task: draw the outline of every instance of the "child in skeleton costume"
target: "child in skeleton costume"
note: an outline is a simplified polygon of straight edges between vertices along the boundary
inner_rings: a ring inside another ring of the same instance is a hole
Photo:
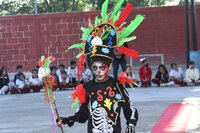
[[[114,8],[113,12],[108,15],[107,12],[108,0],[106,0],[102,6],[102,10],[101,14],[102,20],[96,17],[94,26],[91,22],[90,18],[88,28],[80,28],[83,32],[82,38],[83,42],[79,44],[75,44],[69,47],[68,50],[74,48],[82,48],[82,53],[79,54],[78,77],[80,77],[83,69],[83,65],[85,61],[85,57],[88,57],[88,63],[94,75],[94,79],[85,84],[81,84],[76,87],[75,91],[71,94],[73,101],[72,106],[81,105],[78,111],[75,115],[68,117],[62,117],[57,119],[58,126],[64,124],[68,124],[69,127],[73,126],[75,122],[84,123],[88,120],[88,133],[121,133],[121,127],[120,116],[121,110],[123,110],[126,121],[127,126],[126,133],[134,133],[138,118],[138,114],[137,110],[133,105],[123,85],[127,82],[131,83],[132,81],[128,80],[124,77],[121,77],[117,80],[113,78],[108,76],[109,69],[112,61],[113,54],[113,50],[116,49],[121,52],[127,56],[138,57],[138,55],[136,51],[127,48],[123,46],[124,42],[132,41],[136,38],[135,36],[131,37],[127,37],[137,28],[144,18],[142,15],[137,15],[135,19],[125,28],[123,26],[126,19],[130,13],[133,5],[129,2],[122,12],[119,10],[124,0],[119,0]]]

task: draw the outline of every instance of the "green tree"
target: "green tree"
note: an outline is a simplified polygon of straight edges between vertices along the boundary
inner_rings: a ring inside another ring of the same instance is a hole
[[[185,4],[185,0],[180,0],[179,3],[179,5],[184,6]],[[200,2],[196,1],[194,1],[196,5],[200,5]],[[191,1],[189,0],[189,5],[191,5]]]
[[[30,14],[34,12],[34,8],[33,4],[35,4],[31,1],[21,0],[20,1],[12,0],[4,0],[0,5],[0,15],[10,15],[25,14]]]

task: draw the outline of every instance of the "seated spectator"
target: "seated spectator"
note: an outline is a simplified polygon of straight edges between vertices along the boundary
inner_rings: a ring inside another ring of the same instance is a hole
[[[60,87],[59,85],[60,89],[61,90],[69,88],[69,78],[66,72],[67,71],[62,71],[61,74],[61,78],[59,78]]]
[[[9,85],[8,87],[9,82],[9,78],[7,73],[5,69],[2,68],[0,71],[0,95],[3,95],[8,93],[9,91]]]
[[[166,65],[161,64],[160,66],[159,64],[158,70],[154,79],[152,79],[152,81],[153,83],[158,85],[158,86],[162,85],[160,86],[167,86],[167,83],[169,83],[169,75],[167,70],[165,66]]]
[[[149,66],[147,62],[146,58],[142,58],[140,59],[141,65],[141,66],[139,70],[139,76],[141,80],[142,84],[142,87],[151,87],[151,80],[152,74],[152,70]]]
[[[23,70],[23,66],[19,65],[17,67],[17,72],[19,73],[15,74],[14,79],[14,84],[16,84],[16,80],[19,79],[20,76]]]
[[[55,91],[59,86],[59,78],[56,73],[57,67],[55,66],[51,66],[50,69],[51,73],[50,73],[53,77],[54,75],[54,80],[53,87]]]
[[[78,70],[76,66],[76,61],[72,61],[71,60],[70,65],[67,70],[68,75],[70,79],[70,85],[71,87],[75,87],[77,84],[78,77],[77,79]]]
[[[32,76],[30,77],[28,81],[29,83],[29,89],[33,91],[34,92],[40,92],[40,91],[42,88],[42,83],[40,79],[38,77],[38,70],[36,69],[35,68],[32,72]]]
[[[19,73],[19,79],[17,79],[15,85],[16,83],[16,88],[12,88],[11,90],[11,94],[25,93],[29,93],[30,91],[29,86],[28,88],[27,82],[25,78],[25,76],[22,72],[20,75]]]
[[[173,81],[172,84],[173,85],[185,86],[188,84],[183,81],[184,77],[184,74],[182,68],[178,67],[179,66],[175,63],[173,63],[172,62],[171,67],[172,71],[171,69],[170,74],[169,77],[170,75],[170,80]]]
[[[88,68],[87,69],[86,63],[84,63],[84,70],[82,72],[82,76],[80,82],[81,83],[86,83],[94,78],[93,77],[91,70]]]
[[[195,85],[199,85],[200,83],[200,76],[198,68],[196,68],[195,63],[194,61],[190,61],[189,66],[190,67],[186,70],[185,77],[184,81],[189,85],[191,86]]]
[[[136,83],[136,79],[134,73],[132,71],[132,67],[129,65],[126,66],[126,71],[125,72],[121,72],[123,73],[119,76],[124,76],[130,79],[135,81],[135,84],[134,84],[130,86],[127,82],[125,85],[125,87],[129,87],[133,86],[134,87],[138,87],[139,86],[137,81]]]
[[[57,70],[56,69],[56,73],[58,77],[58,78],[62,78],[62,76],[61,72],[66,71],[67,74],[67,70],[65,69],[65,65],[64,64],[60,64]]]

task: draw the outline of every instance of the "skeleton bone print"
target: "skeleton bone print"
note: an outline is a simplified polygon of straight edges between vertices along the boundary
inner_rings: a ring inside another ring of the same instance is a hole
[[[113,127],[112,127],[113,125],[112,121],[107,118],[107,113],[105,109],[101,107],[100,108],[96,108],[93,112],[92,119],[92,123],[94,128],[92,130],[93,133],[113,133]]]

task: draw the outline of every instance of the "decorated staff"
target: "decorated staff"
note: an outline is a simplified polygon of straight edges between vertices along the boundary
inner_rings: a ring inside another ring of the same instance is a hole
[[[94,75],[94,79],[82,85],[83,84],[78,85],[74,92],[71,94],[73,102],[72,107],[79,105],[80,107],[78,111],[74,115],[67,117],[57,118],[57,122],[58,126],[62,126],[62,124],[66,124],[70,127],[74,125],[75,122],[84,123],[88,120],[88,133],[121,133],[121,124],[120,115],[122,109],[126,120],[127,129],[126,127],[126,133],[134,133],[135,129],[138,119],[138,112],[131,101],[129,97],[128,93],[122,84],[128,83],[132,84],[134,81],[122,77],[118,80],[108,76],[109,70],[111,66],[113,56],[114,48],[126,55],[135,58],[139,57],[137,51],[125,47],[122,45],[126,42],[135,40],[137,38],[134,36],[130,36],[133,31],[137,28],[144,19],[144,15],[136,15],[136,18],[126,27],[124,27],[125,21],[129,15],[132,9],[132,4],[129,2],[123,11],[119,10],[125,0],[119,0],[111,13],[107,13],[108,4],[109,0],[105,0],[102,6],[101,19],[97,16],[93,25],[90,18],[88,20],[88,28],[81,28],[82,32],[82,43],[75,44],[71,46],[66,50],[69,50],[75,48],[80,48],[82,52],[78,55],[79,61],[79,74],[81,74],[83,63],[87,60],[90,68],[91,68]]]
[[[55,110],[57,118],[61,118],[59,116],[58,109],[57,109],[55,96],[53,92],[54,89],[53,88],[54,78],[55,77],[50,75],[50,71],[49,67],[51,63],[56,59],[52,57],[51,56],[46,58],[43,55],[39,61],[39,66],[40,66],[38,74],[39,78],[43,81],[43,86],[45,90],[45,101],[47,101],[51,110],[52,127],[52,133],[54,133],[55,128],[54,125],[54,120],[55,122],[54,117],[55,119],[54,110]],[[61,127],[61,132],[64,133],[63,127],[61,125],[60,129]]]

